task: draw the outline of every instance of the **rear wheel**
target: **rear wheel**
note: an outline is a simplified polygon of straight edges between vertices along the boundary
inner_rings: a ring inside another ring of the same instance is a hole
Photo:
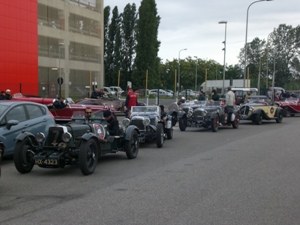
[[[175,126],[177,122],[177,114],[174,112],[172,115],[172,126]]]
[[[156,136],[156,144],[158,148],[161,148],[163,146],[164,140],[164,130],[163,125],[162,123],[158,123],[157,125]]]
[[[89,175],[93,173],[97,165],[98,159],[98,150],[96,142],[94,139],[90,139],[87,141],[83,141],[80,147],[79,158],[79,166],[83,175]]]
[[[180,118],[179,121],[179,127],[181,131],[185,131],[187,126],[187,120],[184,116],[183,118]]]
[[[139,143],[138,134],[136,130],[133,130],[131,134],[130,140],[126,140],[125,142],[124,149],[125,149],[126,155],[128,159],[133,159],[137,157],[139,149]]]
[[[219,117],[217,114],[211,121],[211,128],[213,132],[217,132],[219,127]]]
[[[283,117],[287,117],[288,115],[288,107],[284,107],[283,110]]]
[[[261,114],[256,114],[255,117],[254,122],[255,124],[260,125],[262,124],[262,114],[260,113]]]
[[[26,138],[21,141],[17,141],[16,146],[14,152],[14,163],[17,170],[22,174],[28,173],[31,172],[32,169],[35,163],[34,162],[34,154],[32,150],[31,149],[31,145],[29,139]]]
[[[236,113],[235,118],[233,122],[230,123],[232,123],[232,127],[235,129],[237,129],[239,126],[239,115],[237,114]]]
[[[283,118],[283,113],[281,110],[279,113],[278,111],[278,116],[276,120],[277,123],[281,123]]]
[[[167,138],[170,139],[172,139],[173,135],[173,127],[169,128],[171,129],[166,129]]]

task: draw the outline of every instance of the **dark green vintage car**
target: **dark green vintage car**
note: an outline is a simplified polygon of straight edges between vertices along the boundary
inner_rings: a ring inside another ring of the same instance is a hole
[[[139,149],[139,144],[138,135],[139,131],[136,126],[128,126],[126,129],[120,126],[120,134],[117,136],[110,136],[107,128],[107,124],[103,117],[103,112],[99,111],[92,114],[90,120],[86,120],[82,111],[73,113],[72,122],[62,125],[50,126],[47,138],[43,133],[34,134],[27,132],[23,132],[17,136],[17,142],[14,154],[14,163],[17,170],[21,173],[30,173],[34,165],[45,168],[62,168],[68,165],[78,164],[81,170],[82,174],[87,175],[92,174],[96,167],[99,157],[109,153],[115,153],[119,151],[125,152],[129,160],[137,157]],[[104,143],[103,139],[105,139],[109,142]]]

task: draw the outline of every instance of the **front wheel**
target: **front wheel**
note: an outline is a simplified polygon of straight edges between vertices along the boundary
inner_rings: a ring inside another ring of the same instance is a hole
[[[187,119],[183,117],[184,118],[180,118],[179,121],[179,127],[181,131],[185,131],[187,126]]]
[[[176,113],[173,113],[172,116],[172,126],[175,126],[177,122],[177,117]]]
[[[161,148],[163,146],[164,140],[164,128],[162,123],[158,123],[157,125],[156,138],[156,144],[158,148]]]
[[[262,114],[260,113],[261,114],[257,114],[256,113],[255,118],[254,120],[255,124],[260,125],[262,124]]]
[[[173,127],[172,127],[168,129],[166,129],[166,134],[168,139],[172,139],[173,135]]]
[[[216,115],[211,121],[211,128],[213,132],[217,132],[219,127],[219,116]]]
[[[136,130],[133,130],[132,134],[131,135],[130,140],[126,140],[125,143],[124,147],[126,154],[127,158],[129,159],[133,159],[137,157],[139,149],[139,143],[138,134]]]
[[[35,163],[34,162],[34,154],[32,150],[31,149],[31,145],[29,139],[26,138],[21,141],[17,141],[16,146],[14,152],[14,163],[17,170],[22,174],[28,173],[31,172],[32,169]]]
[[[94,139],[90,139],[86,141],[83,141],[80,147],[79,158],[79,166],[83,175],[89,175],[93,173],[96,167],[98,160],[98,150],[96,142]]]

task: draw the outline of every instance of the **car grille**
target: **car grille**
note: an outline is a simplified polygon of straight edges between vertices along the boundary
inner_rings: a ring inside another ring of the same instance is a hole
[[[141,120],[131,120],[130,125],[134,125],[140,130],[145,130],[145,128],[143,124],[143,121]]]
[[[193,115],[194,119],[199,120],[203,119],[204,114],[203,111],[194,111]]]
[[[57,144],[64,141],[62,141],[62,136],[64,132],[62,127],[50,127],[49,130],[46,142],[46,145],[49,146]]]
[[[243,115],[248,115],[250,110],[249,106],[245,106],[240,109],[240,114]]]

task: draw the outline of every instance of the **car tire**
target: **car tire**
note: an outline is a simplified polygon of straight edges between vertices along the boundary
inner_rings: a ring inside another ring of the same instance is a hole
[[[177,122],[177,114],[174,112],[172,115],[172,126],[175,126]]]
[[[17,170],[22,174],[28,173],[31,172],[32,169],[35,164],[34,162],[33,153],[30,149],[30,141],[26,138],[21,141],[17,141],[14,152],[14,163]]]
[[[277,123],[281,123],[283,118],[283,113],[284,112],[280,111],[278,112],[278,116],[276,120]]]
[[[180,131],[185,131],[187,126],[187,119],[185,118],[179,118],[179,125]]]
[[[93,173],[94,172],[98,162],[98,154],[99,156],[98,147],[96,141],[93,139],[88,139],[90,140],[85,141],[87,140],[82,141],[81,146],[80,144],[79,159],[79,166],[81,171],[83,175],[89,175]]]
[[[136,130],[133,130],[131,135],[130,140],[126,140],[124,146],[124,150],[125,148],[126,155],[128,159],[133,159],[137,157],[139,149],[139,143],[138,134]]]
[[[166,129],[167,138],[170,139],[174,138],[173,137],[173,127],[169,128],[171,129]]]
[[[260,125],[262,124],[262,114],[260,113],[258,114],[256,114],[255,117],[254,122],[255,124]]]
[[[219,117],[217,114],[211,121],[211,128],[213,132],[217,132],[219,127]]]
[[[231,122],[232,124],[232,126],[235,130],[236,129],[239,127],[239,116],[237,113],[233,122]]]
[[[157,148],[161,148],[163,146],[164,140],[164,130],[163,125],[162,123],[158,123],[156,129],[157,127],[156,134],[156,142]]]

